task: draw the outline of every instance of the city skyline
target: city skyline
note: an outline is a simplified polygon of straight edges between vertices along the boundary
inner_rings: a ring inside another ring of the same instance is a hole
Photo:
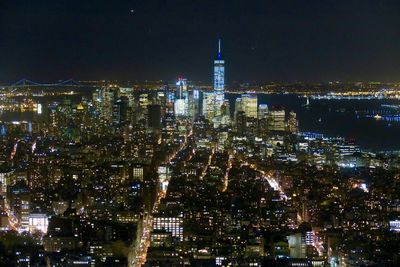
[[[400,37],[392,38],[399,30],[392,23],[400,4],[393,1],[249,1],[122,0],[112,4],[102,0],[90,2],[38,0],[0,4],[0,33],[4,30],[0,44],[5,56],[0,58],[0,78],[24,75],[18,82],[0,83],[0,266],[107,267],[228,267],[232,266],[277,267],[351,267],[400,266],[400,82],[348,81],[310,82],[307,77],[317,80],[332,76],[353,77],[396,77],[398,63],[396,45]],[[302,82],[264,82],[275,77],[284,80],[302,78]],[[73,79],[55,79],[56,74]],[[155,80],[145,80],[152,76],[160,77]]]

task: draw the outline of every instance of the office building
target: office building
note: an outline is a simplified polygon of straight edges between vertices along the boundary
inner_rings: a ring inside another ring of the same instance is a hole
[[[171,233],[173,238],[177,238],[179,242],[180,241],[183,241],[183,218],[179,217],[166,217],[161,215],[159,216],[155,215],[157,216],[154,216],[153,226],[153,230],[163,230],[168,233]]]
[[[257,113],[257,103],[258,105],[257,99],[257,95],[248,93],[249,94],[243,94],[241,97],[241,105],[242,109],[245,113],[247,117],[254,118],[256,119],[258,114]]]
[[[48,222],[48,216],[45,214],[33,213],[29,215],[29,232],[31,233],[40,232],[45,234],[46,232],[47,234]]]
[[[275,107],[269,111],[268,118],[268,130],[271,131],[284,131],[286,130],[285,115],[285,110],[281,107]]]
[[[214,93],[210,92],[207,92],[203,93],[203,115],[206,119],[210,121],[213,119],[215,112],[215,97]]]
[[[297,114],[293,111],[292,110],[289,114],[288,124],[288,128],[289,132],[294,134],[298,133],[299,129],[298,125]]]
[[[144,169],[142,165],[138,164],[137,164],[132,167],[132,175],[134,179],[139,181],[143,181],[143,176],[144,170],[142,169]]]
[[[148,105],[148,126],[151,130],[155,131],[156,130],[160,130],[161,128],[161,105],[157,104],[150,104],[152,105]]]
[[[258,107],[258,119],[267,119],[268,115],[268,105],[266,104],[260,104]]]

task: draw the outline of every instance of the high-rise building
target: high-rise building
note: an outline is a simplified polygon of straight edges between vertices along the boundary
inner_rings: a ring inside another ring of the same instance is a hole
[[[176,95],[175,93],[176,98],[174,102],[174,112],[176,117],[180,117],[187,116],[188,114],[188,91],[187,80],[183,78],[179,78],[177,82],[176,83]]]
[[[176,98],[179,99],[184,99],[187,93],[187,79],[181,78],[180,77],[176,83]]]
[[[120,98],[114,103],[112,113],[112,121],[114,125],[118,125],[123,124],[127,122],[129,117],[129,99],[126,97],[124,96]]]
[[[210,120],[214,117],[215,111],[215,96],[213,93],[209,92],[205,92],[204,94],[203,92],[203,115],[206,119]]]
[[[223,60],[221,52],[221,40],[218,40],[218,50],[217,57],[214,61],[214,111],[212,115],[213,119],[214,127],[219,127],[220,123],[221,125],[222,116],[221,112],[222,112],[221,108],[224,103],[225,96],[224,92],[225,86],[225,60]]]
[[[7,192],[7,187],[10,183],[11,176],[13,172],[14,171],[8,170],[2,170],[4,171],[0,171],[0,195],[4,195],[5,196]]]
[[[116,90],[119,89],[114,87],[108,86],[104,87],[96,90],[93,94],[93,101],[96,108],[100,111],[100,115],[101,119],[105,122],[110,122],[112,121],[113,109],[114,102],[116,98]]]
[[[225,96],[224,97],[225,79],[225,62],[222,58],[221,49],[221,40],[219,40],[218,45],[218,51],[216,59],[214,61],[214,73],[213,92],[205,92],[203,95],[203,106],[202,113],[208,120],[213,122],[215,128],[220,126],[221,124],[223,112],[222,105],[223,107]]]
[[[165,90],[161,90],[157,92],[156,97],[156,103],[160,105],[161,107],[161,116],[164,116],[166,111],[167,97]]]
[[[162,120],[162,142],[169,143],[174,142],[174,139],[177,133],[177,125],[175,117],[173,113],[172,114],[168,112]]]
[[[183,218],[179,217],[168,217],[161,215],[162,216],[155,215],[154,217],[153,226],[153,230],[163,230],[167,232],[171,233],[173,238],[177,238],[179,241],[183,241]]]
[[[166,192],[171,176],[170,171],[168,166],[159,166],[158,169],[157,173],[158,173],[160,189],[165,192]]]
[[[257,103],[258,105],[257,99],[257,95],[248,93],[249,94],[244,94],[241,96],[242,100],[241,106],[242,104],[242,109],[245,113],[247,117],[255,118],[256,120],[257,116]]]
[[[201,101],[201,90],[199,89],[193,89],[192,93],[192,97],[193,109],[194,118],[197,118],[201,113],[202,108]]]
[[[288,124],[288,128],[289,132],[294,134],[298,133],[299,130],[297,116],[295,112],[293,111],[292,110],[289,114]]]
[[[137,164],[133,166],[132,169],[133,178],[136,180],[141,181],[143,181],[143,177],[144,173],[143,166],[141,165]]]
[[[22,194],[20,198],[20,213],[21,229],[25,230],[23,231],[28,231],[29,227],[29,217],[30,213],[31,199],[30,194]]]
[[[153,131],[162,129],[161,128],[161,105],[157,104],[150,104],[152,105],[148,105],[148,127]]]
[[[235,117],[237,113],[241,111],[243,111],[242,100],[241,98],[237,98],[235,102]]]
[[[260,104],[258,107],[258,119],[267,119],[268,115],[268,105],[266,104]]]
[[[275,107],[269,112],[268,117],[268,130],[271,131],[284,131],[286,130],[285,115],[285,111],[283,108],[279,107]]]
[[[176,99],[174,104],[174,108],[175,116],[178,117],[185,116],[186,107],[185,103],[186,104],[184,99]]]
[[[0,136],[6,136],[7,134],[7,129],[5,125],[4,124],[0,124]]]
[[[215,103],[214,101],[215,109],[215,116],[220,116],[221,108],[222,105],[224,101],[225,76],[225,62],[222,58],[221,49],[221,40],[219,40],[218,45],[218,52],[217,57],[214,61],[214,87]]]
[[[306,258],[306,252],[307,246],[305,242],[305,240],[302,234],[303,233],[295,233],[287,237],[289,245],[290,255],[291,257],[296,258]]]
[[[187,115],[189,118],[193,120],[200,115],[199,112],[200,112],[199,97],[199,91],[198,89],[194,89],[187,92],[187,97],[186,101],[187,105],[186,104]]]
[[[142,108],[146,108],[148,104],[149,105],[150,104],[149,95],[146,93],[142,93],[144,94],[140,94],[139,99],[139,106]]]
[[[174,106],[175,96],[175,92],[170,90],[167,84],[165,87],[165,98],[166,102],[165,107],[166,105],[165,113],[170,115],[174,115]]]
[[[247,122],[247,118],[244,112],[242,111],[238,111],[235,115],[235,120],[236,130],[238,134],[242,136],[243,135],[245,134]]]

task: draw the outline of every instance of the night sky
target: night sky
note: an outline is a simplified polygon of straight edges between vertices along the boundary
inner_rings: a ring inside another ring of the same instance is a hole
[[[275,81],[294,81],[365,80],[400,81],[400,1],[368,0],[298,0],[292,1],[244,0],[240,1],[232,0],[139,0],[135,1],[115,0],[0,0],[0,81],[15,81],[24,77],[38,81],[51,81],[70,78],[81,79],[116,79],[131,80],[160,79],[171,80],[178,76],[184,76],[191,80],[201,80],[212,83],[212,60],[216,54],[217,38],[222,37],[223,54],[226,61],[227,82],[238,81],[262,82]]]

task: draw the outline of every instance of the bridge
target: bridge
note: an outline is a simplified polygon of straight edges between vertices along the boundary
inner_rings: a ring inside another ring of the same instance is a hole
[[[25,78],[22,79],[10,85],[4,87],[18,88],[23,87],[21,88],[28,87],[78,87],[85,86],[71,78],[71,79],[66,80],[62,80],[54,83],[41,83],[32,81]]]

